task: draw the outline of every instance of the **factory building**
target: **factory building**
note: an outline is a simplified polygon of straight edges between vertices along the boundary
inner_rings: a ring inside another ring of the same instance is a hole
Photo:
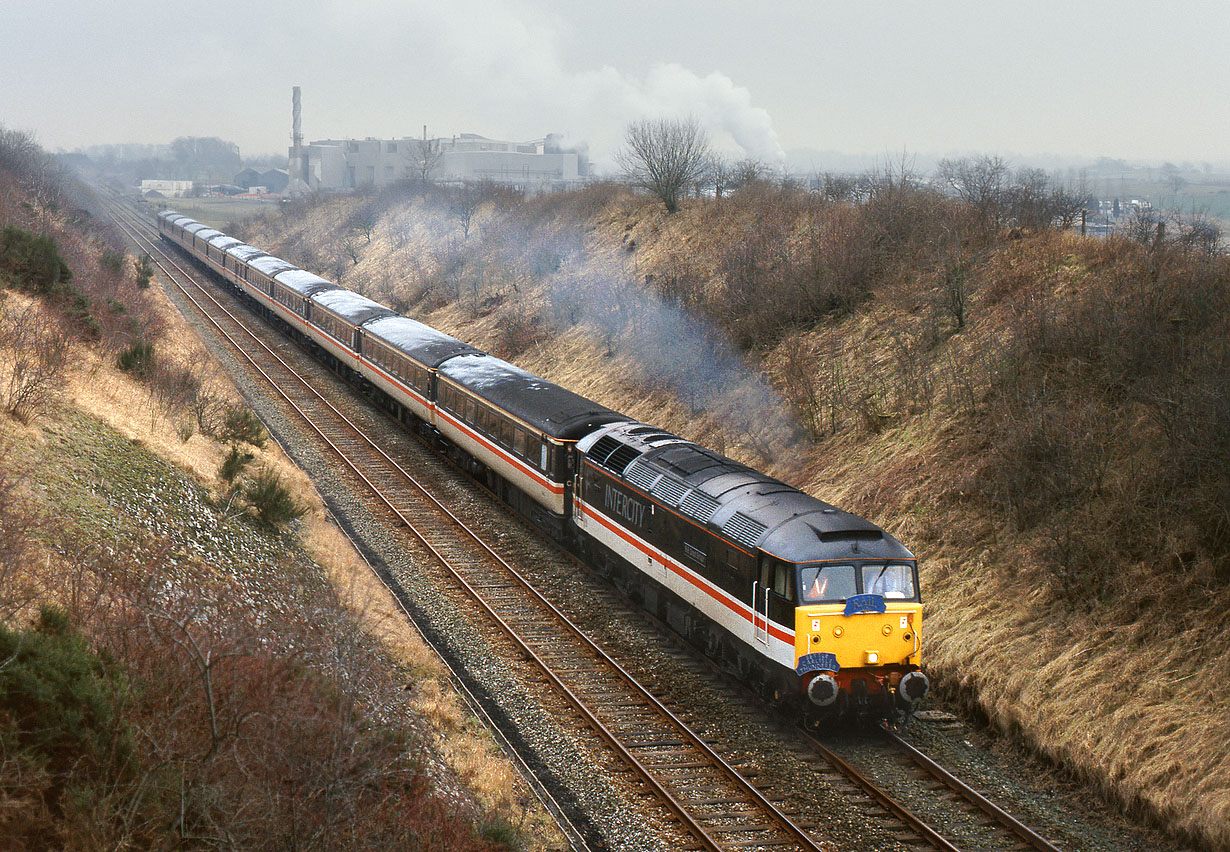
[[[519,188],[528,195],[574,187],[585,181],[588,173],[588,163],[584,150],[565,149],[554,135],[532,142],[513,142],[494,140],[474,134],[462,134],[453,138],[418,139],[346,139],[313,141],[290,151],[290,174],[301,176],[300,192],[340,192],[363,188],[383,188],[398,182],[422,180],[424,169],[430,182],[470,182],[486,180]]]
[[[498,141],[474,134],[428,139],[426,125],[421,139],[407,137],[383,140],[372,138],[305,141],[302,131],[301,87],[295,86],[292,92],[292,145],[289,150],[286,195],[343,192],[366,188],[379,189],[401,182],[427,181],[437,183],[491,181],[517,188],[529,195],[575,187],[588,179],[589,165],[584,147],[564,148],[561,137],[553,133],[540,140],[525,142]]]

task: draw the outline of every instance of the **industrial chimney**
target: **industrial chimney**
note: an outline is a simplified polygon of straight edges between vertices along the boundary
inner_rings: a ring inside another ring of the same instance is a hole
[[[296,151],[300,151],[302,144],[301,119],[301,91],[299,86],[293,86],[292,111],[292,143]]]
[[[303,145],[303,139],[301,127],[301,92],[300,87],[294,85],[292,99],[292,144],[289,153],[287,194],[294,196],[298,196],[310,191],[308,158]]]

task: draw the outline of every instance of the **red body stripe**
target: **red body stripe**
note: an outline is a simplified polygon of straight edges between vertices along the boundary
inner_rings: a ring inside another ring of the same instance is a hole
[[[638,538],[632,535],[600,513],[588,510],[581,503],[574,503],[574,511],[596,520],[611,532],[638,549],[647,556],[665,562],[671,571],[705,593],[731,611],[752,624],[752,617],[741,602],[736,603],[727,594],[716,589],[706,582],[696,577],[689,571]],[[769,633],[776,638],[789,644],[794,644],[794,635],[783,630],[773,622],[768,622]]]

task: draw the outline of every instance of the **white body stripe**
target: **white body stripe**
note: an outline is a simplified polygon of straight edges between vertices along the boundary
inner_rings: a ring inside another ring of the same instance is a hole
[[[670,590],[708,618],[728,631],[741,642],[758,653],[790,669],[796,667],[794,631],[774,622],[765,642],[763,629],[754,630],[752,609],[697,573],[603,514],[579,502],[574,502],[574,511],[577,522],[586,534],[608,548],[647,576]],[[783,639],[774,633],[779,633],[789,638]]]

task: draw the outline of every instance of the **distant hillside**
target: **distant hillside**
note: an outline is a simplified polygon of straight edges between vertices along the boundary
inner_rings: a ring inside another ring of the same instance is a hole
[[[892,173],[817,193],[756,182],[725,198],[692,199],[670,217],[652,200],[609,185],[524,201],[488,190],[478,199],[440,190],[413,196],[348,197],[302,204],[248,227],[247,240],[618,409],[705,443],[884,525],[921,555],[927,609],[928,668],[950,694],[1124,804],[1216,848],[1230,849],[1230,699],[1230,634],[1222,617],[1230,602],[1230,264],[1194,222],[1104,242],[1041,226],[1010,228],[1000,219]]]

